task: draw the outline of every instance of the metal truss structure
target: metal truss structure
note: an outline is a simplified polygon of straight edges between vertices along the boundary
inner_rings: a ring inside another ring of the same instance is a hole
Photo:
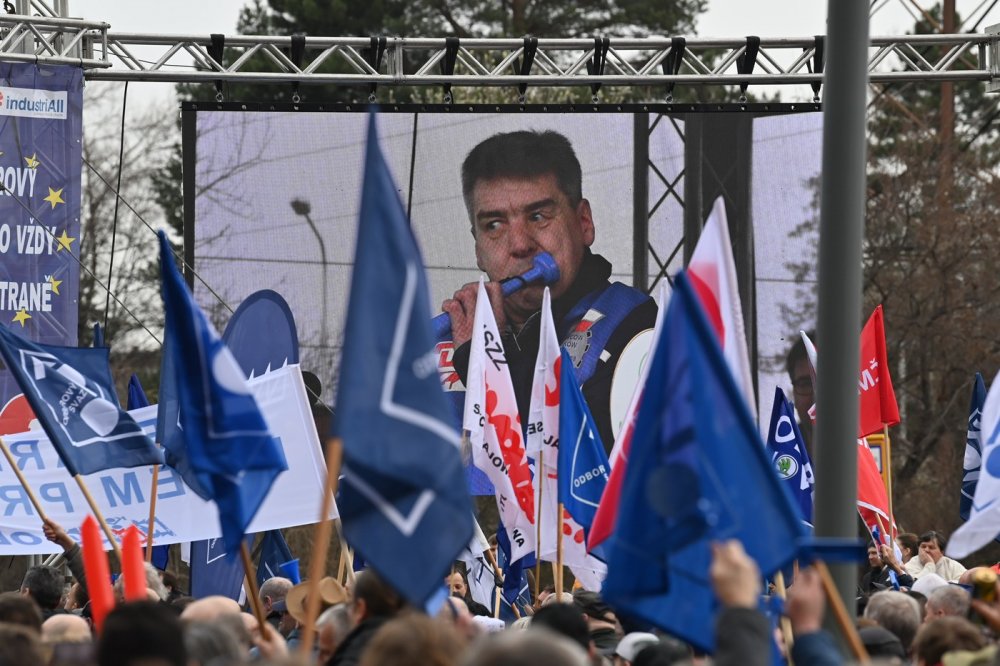
[[[424,38],[334,38],[305,36],[177,35],[111,32],[106,23],[76,19],[10,14],[0,16],[0,59],[81,66],[89,79],[118,81],[373,84],[380,86],[587,86],[672,87],[676,85],[774,85],[819,85],[822,81],[824,37],[709,39],[696,38],[494,39]],[[993,26],[982,34],[938,34],[871,37],[868,74],[872,83],[911,81],[979,81],[1000,90],[1000,26]],[[40,0],[31,0],[33,9],[46,7]],[[152,50],[157,54],[149,58],[135,54]]]

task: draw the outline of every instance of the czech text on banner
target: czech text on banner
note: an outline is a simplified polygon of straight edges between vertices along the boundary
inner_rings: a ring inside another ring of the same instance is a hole
[[[479,286],[471,345],[463,429],[468,432],[474,463],[488,475],[495,489],[497,505],[511,545],[511,563],[535,551],[535,495],[532,477],[527,458],[517,403],[504,350],[485,286],[481,278]]]
[[[365,561],[410,602],[421,608],[438,592],[453,560],[468,543],[472,533],[472,510],[459,449],[459,434],[453,426],[437,374],[427,280],[419,249],[379,146],[374,113],[370,115],[359,225],[332,434],[343,439],[344,477],[340,489],[340,505],[346,538]]]
[[[80,208],[82,113],[82,70],[69,66],[42,66],[26,63],[0,63],[0,326],[10,327],[28,339],[50,345],[76,346],[78,325]],[[17,409],[11,402],[20,392],[9,372],[0,369],[0,409]]]
[[[315,522],[316,511],[304,511],[301,507],[319,507],[326,469],[298,365],[286,367],[250,381],[250,386],[289,463],[289,470],[280,474],[248,530],[258,532]],[[78,539],[76,528],[90,511],[83,496],[42,431],[36,430],[4,437],[20,470],[34,489],[45,512]],[[162,466],[158,477],[154,543],[173,544],[221,537],[216,505],[195,495],[173,468]],[[114,468],[83,476],[87,485],[114,532],[122,532],[133,524],[144,534],[148,524],[152,466],[130,468]],[[59,547],[44,538],[41,524],[23,489],[5,460],[0,460],[0,556],[59,552]],[[148,435],[155,429],[156,405],[131,412],[132,417]],[[330,517],[337,516],[335,506]]]

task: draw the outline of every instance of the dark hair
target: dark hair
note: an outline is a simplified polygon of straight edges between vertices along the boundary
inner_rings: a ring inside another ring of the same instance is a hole
[[[373,571],[369,569],[357,574],[352,592],[354,600],[364,600],[366,609],[366,618],[380,617],[385,618],[393,617],[405,606],[405,602],[399,594],[387,584]]]
[[[632,666],[669,666],[676,663],[685,662],[692,656],[692,652],[688,646],[681,642],[673,639],[667,639],[645,647],[637,653],[632,662]]]
[[[0,623],[0,664],[6,665],[39,665],[47,663],[38,634],[33,632],[22,626],[10,625]]]
[[[956,650],[979,650],[987,644],[987,640],[982,635],[979,629],[965,618],[953,616],[946,616],[929,621],[920,628],[913,643],[912,653],[915,658],[922,659],[925,664],[939,664],[945,653]]]
[[[526,179],[550,174],[555,176],[559,188],[567,197],[573,207],[582,201],[582,172],[580,164],[568,139],[557,131],[520,131],[496,134],[481,142],[470,151],[463,162],[461,175],[464,201],[471,219],[474,215],[472,196],[477,181],[501,178],[513,178]]]
[[[14,624],[26,627],[40,633],[43,620],[41,612],[37,603],[29,597],[24,596],[16,592],[7,592],[0,595],[0,623]]]
[[[808,359],[808,354],[806,350],[805,344],[800,334],[787,353],[786,358],[786,371],[790,380],[794,382],[795,378],[793,375],[795,366],[799,361]],[[807,336],[815,343],[816,339],[816,335],[815,331],[808,331]]]
[[[905,548],[909,550],[912,556],[917,552],[919,543],[917,535],[912,533],[901,533],[896,536],[896,541],[900,548]]]
[[[942,533],[931,530],[920,535],[919,540],[920,544],[932,541],[936,541],[939,548],[942,552],[946,549],[947,539]]]
[[[22,589],[27,589],[30,595],[43,610],[51,610],[58,607],[63,594],[64,586],[64,577],[56,568],[44,565],[36,565],[28,569],[23,580]]]
[[[137,601],[117,605],[106,617],[97,646],[97,661],[100,666],[128,666],[146,659],[156,658],[171,666],[186,666],[187,660],[183,631],[180,621],[176,614],[164,604],[148,601]]]
[[[590,635],[583,612],[574,604],[554,603],[542,607],[532,617],[530,625],[534,627],[544,627],[568,638],[579,645],[585,650],[589,650],[590,644]]]

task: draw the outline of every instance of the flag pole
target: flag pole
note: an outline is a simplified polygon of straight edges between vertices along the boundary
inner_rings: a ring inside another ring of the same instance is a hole
[[[562,526],[564,507],[563,502],[558,502],[558,515],[559,521],[557,539],[557,573],[558,579],[556,583],[556,589],[557,599],[560,598],[563,592],[563,539]]]
[[[122,554],[119,544],[96,503],[80,474],[75,474],[74,477],[79,487],[92,511],[120,562],[124,560]]]
[[[149,507],[149,516],[147,525],[146,538],[145,561],[150,564],[152,557],[152,553],[155,529],[155,517],[159,471],[160,464],[153,465]]]
[[[348,554],[344,539],[342,533],[339,536],[339,558],[337,580],[343,584],[347,584],[346,565]]]
[[[268,640],[271,629],[267,622],[259,596],[259,591],[256,582],[256,572],[251,560],[250,552],[245,540],[241,540],[240,554],[244,569],[247,593],[250,600],[254,615],[257,620],[263,640]]]
[[[538,460],[538,472],[536,476],[538,480],[538,509],[536,513],[536,557],[534,589],[534,598],[536,604],[540,591],[541,556],[541,542],[542,538],[541,517],[543,512],[542,507],[544,480],[544,474],[543,451],[539,451]]]
[[[888,499],[889,521],[890,521],[889,532],[890,547],[894,549],[894,541],[893,528],[895,524],[893,504],[892,477],[891,448],[887,424],[883,422],[883,444],[885,451],[885,466],[886,470],[885,481]]]
[[[37,497],[34,493],[27,480],[14,460],[12,455],[8,447],[0,436],[0,448],[9,465],[27,494],[40,519],[44,522],[48,520],[47,516],[43,509]]]
[[[819,574],[824,592],[833,611],[837,623],[855,659],[862,663],[870,663],[870,658],[854,624],[851,620],[831,574],[825,562],[817,560],[813,564]]]
[[[785,615],[781,615],[780,620],[781,631],[786,650],[787,660],[788,666],[794,666],[791,656],[792,647],[794,643],[793,632],[790,618]],[[785,603],[787,599],[787,592],[783,572],[779,570],[774,577],[775,590],[782,603]]]
[[[309,567],[308,590],[306,596],[306,615],[298,654],[304,656],[311,654],[315,635],[315,624],[320,608],[319,584],[324,571],[332,533],[332,521],[329,517],[337,487],[343,456],[343,447],[341,438],[329,438],[326,443],[326,456],[327,468],[319,518],[314,533],[313,551],[310,560]],[[341,564],[343,564],[345,549],[343,540],[341,537]]]

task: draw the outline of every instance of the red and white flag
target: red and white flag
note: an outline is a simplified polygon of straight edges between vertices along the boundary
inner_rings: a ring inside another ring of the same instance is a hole
[[[587,553],[583,529],[565,510],[559,516],[558,503],[558,459],[561,355],[551,311],[551,298],[547,286],[544,292],[541,314],[540,343],[536,363],[529,414],[530,422],[527,435],[529,452],[536,459],[536,489],[541,500],[535,502],[538,510],[536,514],[541,535],[538,551],[539,560],[556,561],[559,531],[563,533],[563,561],[586,590],[599,591],[607,572],[606,565]]]
[[[640,378],[636,385],[617,439],[616,438],[610,457],[611,471],[588,535],[587,550],[592,551],[602,543],[614,532],[625,474],[637,415],[647,378],[650,359],[647,353],[647,358],[640,371]],[[654,349],[662,328],[662,321],[667,307],[669,296],[666,279],[660,283],[657,300],[658,310],[653,334],[650,340],[650,350]]]
[[[737,385],[744,396],[752,416],[756,421],[757,409],[747,346],[747,341],[724,201],[720,196],[715,202],[690,260],[687,273],[711,325],[718,337],[728,366]]]
[[[861,362],[859,376],[859,437],[882,431],[884,426],[890,426],[900,423],[900,417],[888,366],[885,337],[882,306],[878,305],[862,330],[860,340]]]
[[[895,525],[890,516],[888,497],[882,477],[874,460],[874,456],[865,439],[861,438],[856,441],[858,446],[857,457],[857,481],[858,485],[857,504],[858,510],[865,524],[871,526],[879,525],[884,526],[887,531],[891,529],[893,541],[896,534]]]
[[[535,496],[531,472],[527,458],[516,399],[505,354],[496,322],[482,278],[479,285],[469,363],[468,380],[462,428],[468,432],[474,464],[486,474],[494,485],[499,512],[511,544],[511,562],[515,561],[535,550]]]

